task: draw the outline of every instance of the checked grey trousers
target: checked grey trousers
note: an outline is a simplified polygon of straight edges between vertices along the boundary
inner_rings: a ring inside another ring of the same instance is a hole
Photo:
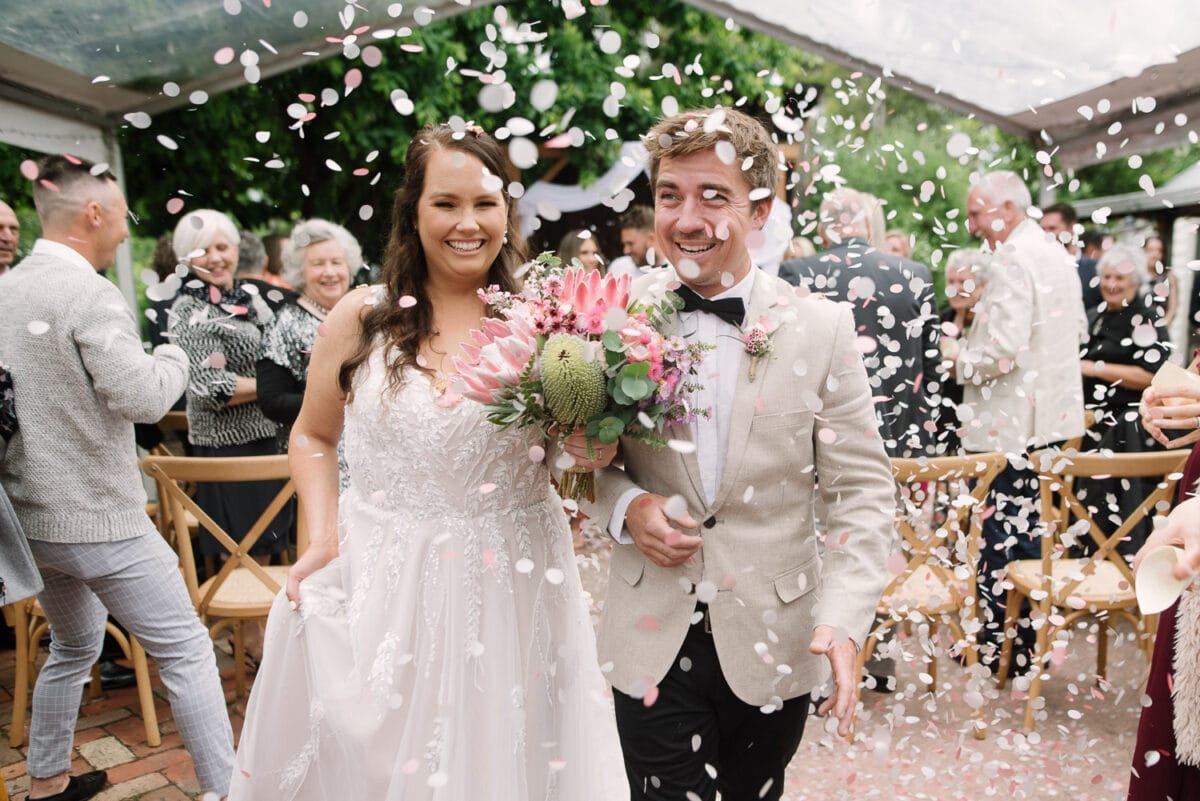
[[[234,761],[233,737],[211,639],[195,611],[178,568],[177,556],[163,538],[154,534],[108,543],[54,543],[31,540],[29,544],[46,586],[38,598],[51,626],[50,656],[38,676],[33,697],[27,769],[30,776],[44,778],[68,771],[83,686],[102,648],[105,618],[109,613],[139,640],[157,664],[183,742],[191,756],[202,791],[225,797],[230,786]]]

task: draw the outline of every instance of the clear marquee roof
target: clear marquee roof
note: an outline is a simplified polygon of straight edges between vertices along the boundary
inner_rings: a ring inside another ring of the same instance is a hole
[[[885,76],[885,80],[1033,139],[1044,130],[1061,163],[1072,166],[1177,143],[1200,130],[1200,19],[1195,0],[1005,0],[690,0],[692,4],[847,66]],[[104,128],[120,124],[127,113],[156,111],[193,102],[193,92],[215,93],[244,83],[248,76],[269,76],[322,55],[341,52],[347,35],[360,47],[481,4],[476,0],[428,0],[419,4],[364,0],[349,5],[335,0],[0,0],[0,102],[64,116]],[[593,0],[546,1],[546,14],[560,14]],[[0,118],[0,139],[5,138],[6,123]]]

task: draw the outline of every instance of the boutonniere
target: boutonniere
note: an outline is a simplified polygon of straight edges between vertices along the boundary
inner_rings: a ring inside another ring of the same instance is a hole
[[[751,358],[749,369],[749,381],[754,382],[756,375],[756,370],[759,360],[769,355],[773,347],[767,322],[765,319],[756,323],[740,335],[745,351]]]

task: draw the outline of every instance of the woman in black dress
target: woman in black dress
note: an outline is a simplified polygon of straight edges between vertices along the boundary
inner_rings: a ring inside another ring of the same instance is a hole
[[[1144,257],[1136,248],[1118,244],[1104,254],[1097,268],[1104,305],[1089,311],[1090,336],[1081,354],[1080,367],[1084,382],[1085,407],[1096,411],[1096,421],[1083,447],[1119,453],[1136,453],[1157,447],[1140,425],[1138,408],[1142,392],[1150,383],[1154,373],[1168,358],[1167,334],[1159,306],[1144,292]],[[1138,479],[1080,479],[1079,500],[1098,511],[1096,521],[1103,528],[1112,532],[1153,489],[1154,481]],[[1141,546],[1149,532],[1145,523],[1131,532],[1131,537],[1119,547],[1122,553],[1132,554]]]

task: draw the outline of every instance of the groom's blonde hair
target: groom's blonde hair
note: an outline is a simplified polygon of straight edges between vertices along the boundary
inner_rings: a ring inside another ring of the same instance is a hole
[[[650,158],[651,187],[656,187],[661,159],[681,157],[714,148],[721,142],[727,142],[733,146],[733,164],[741,167],[749,157],[749,164],[742,169],[751,189],[765,188],[769,193],[755,201],[754,205],[775,196],[781,157],[764,126],[752,117],[738,110],[717,107],[709,109],[693,109],[662,119],[642,138]]]

